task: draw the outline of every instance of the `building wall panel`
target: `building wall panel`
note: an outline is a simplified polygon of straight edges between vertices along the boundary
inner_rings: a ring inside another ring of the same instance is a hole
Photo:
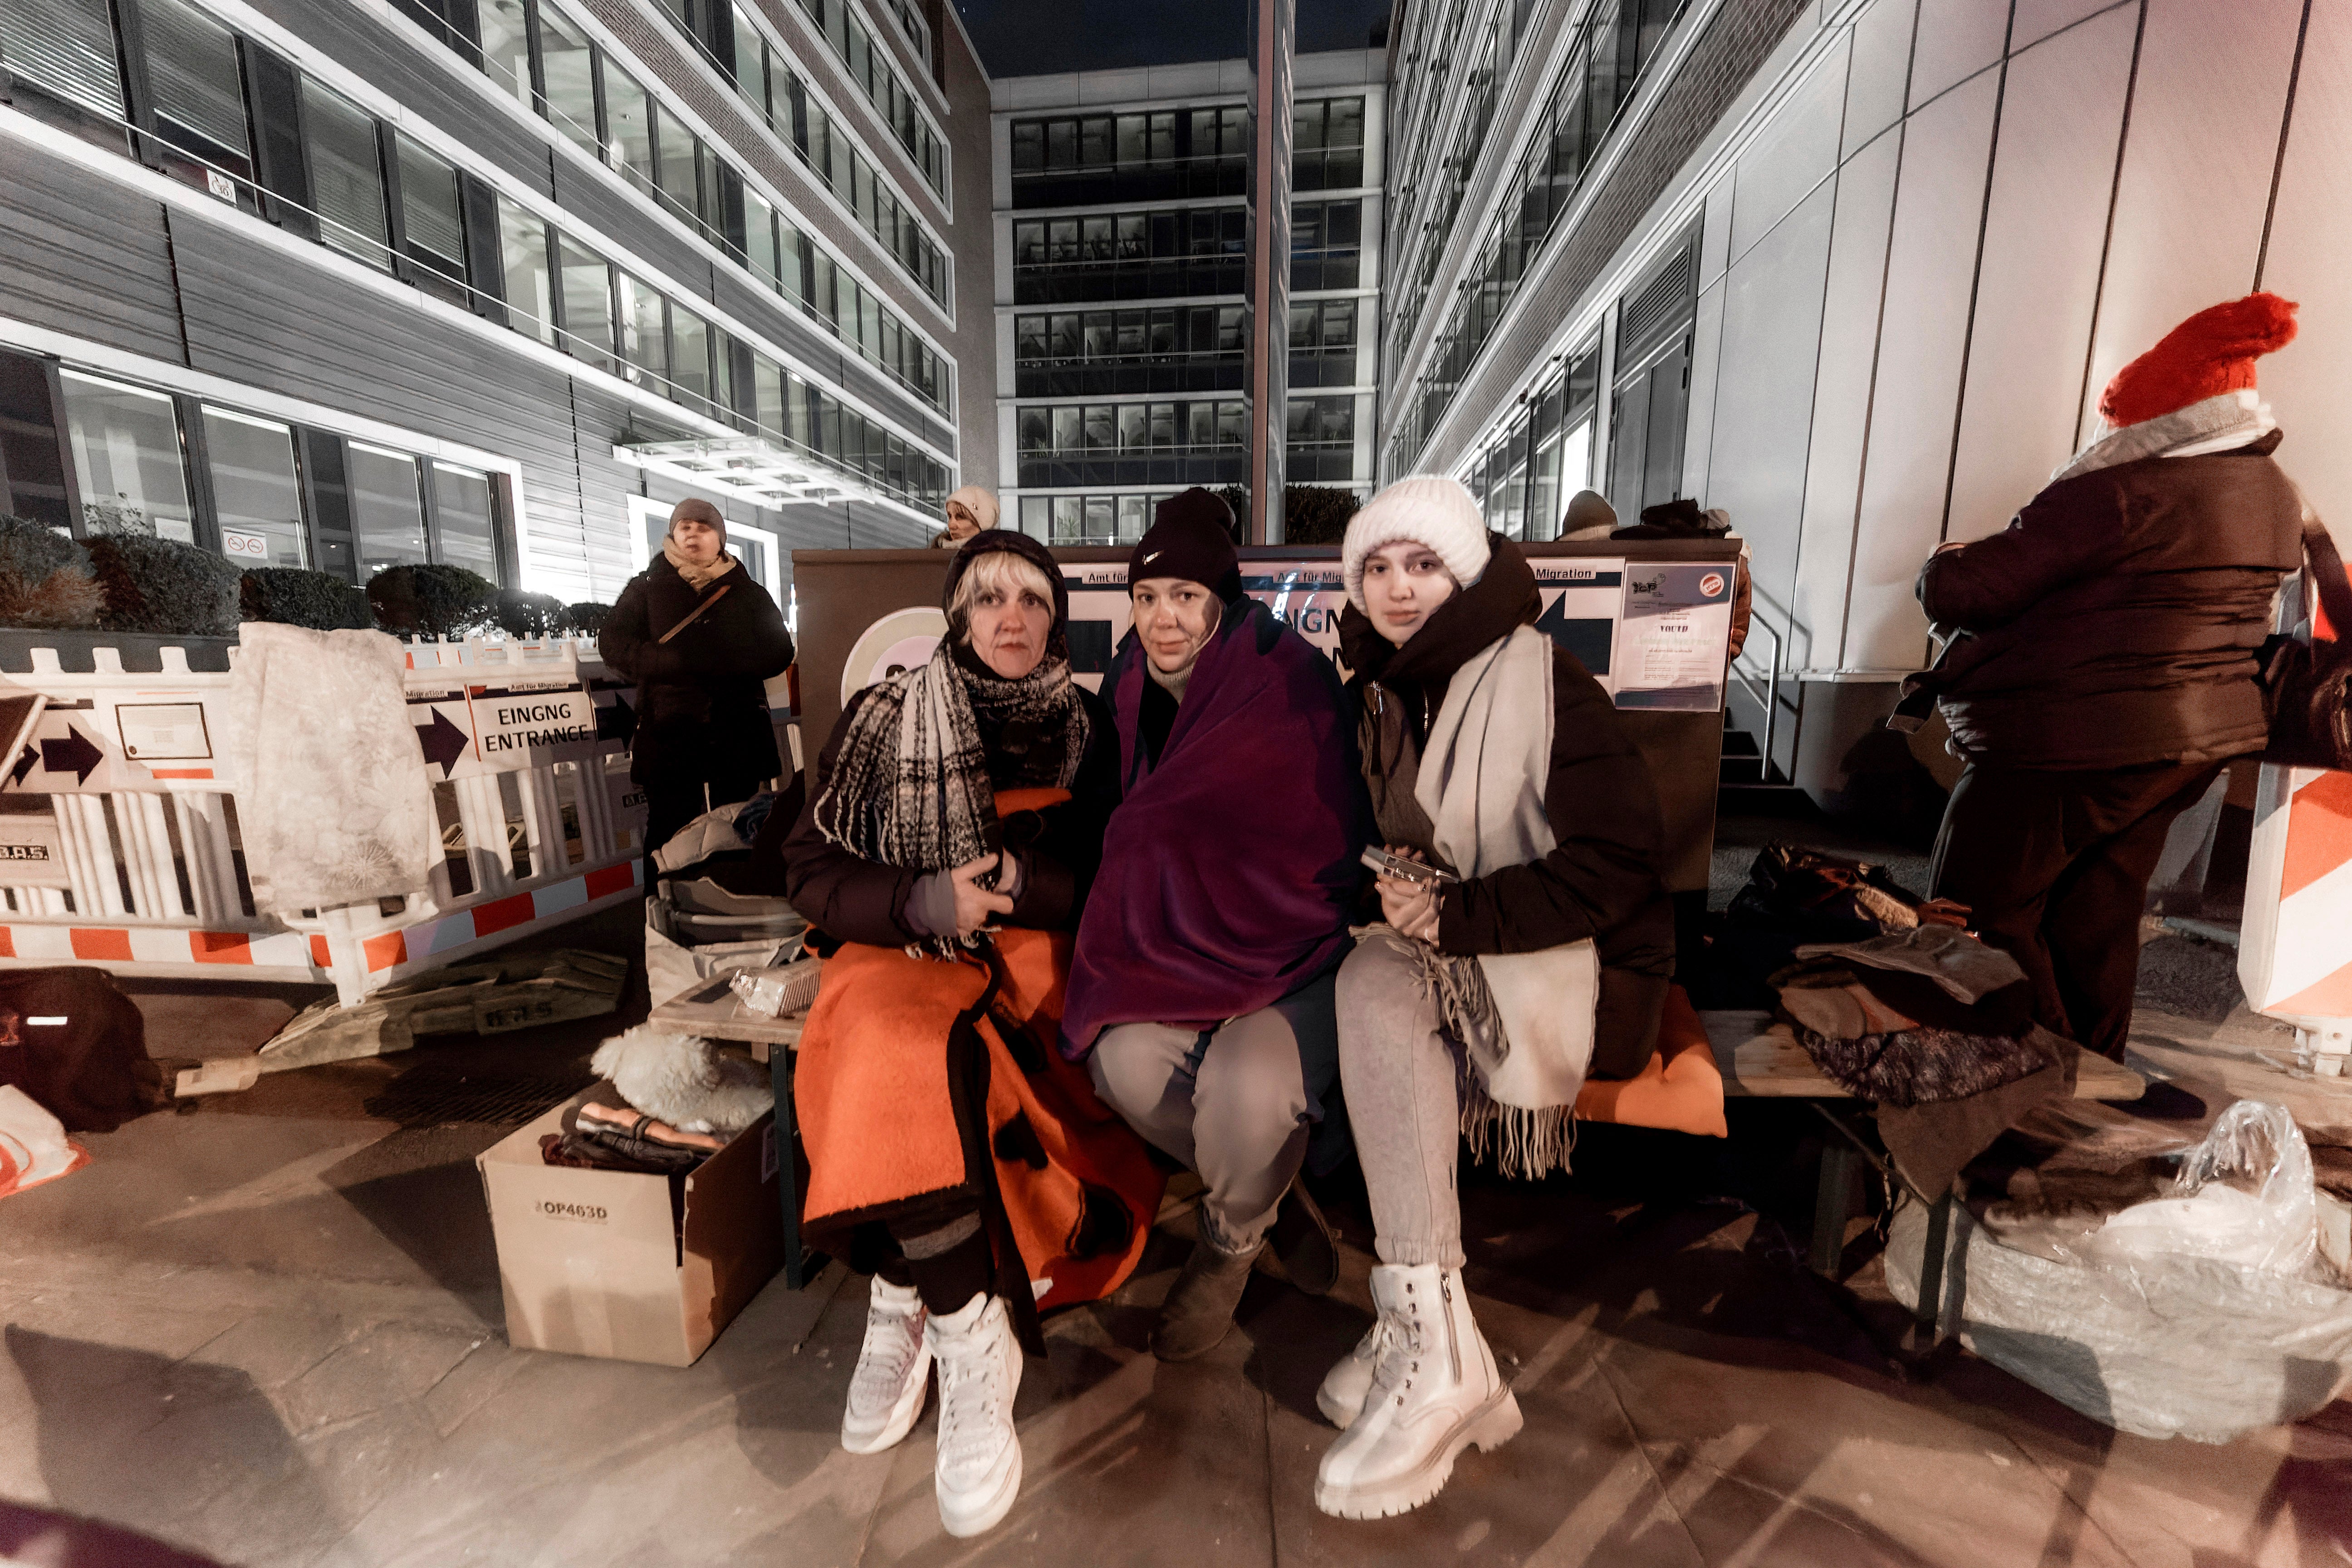
[[[1863,146],[1897,123],[1905,110],[1916,21],[1920,0],[1875,0],[1853,23],[1848,91],[1843,130],[1841,158],[1852,158]]]
[[[1737,263],[1831,174],[1837,162],[1847,77],[1849,41],[1842,37],[1775,113],[1771,123],[1738,158],[1729,246],[1730,259]]]
[[[162,205],[108,182],[92,180],[79,167],[14,140],[0,137],[0,314],[175,363],[184,359],[172,279],[165,214]]]
[[[1916,666],[1927,649],[1926,620],[1912,594],[1919,565],[1937,542],[1947,493],[1969,301],[1980,223],[1998,81],[1990,73],[1978,77],[1908,118],[1889,252],[1885,298],[1842,667],[1899,672]]]
[[[1920,0],[1907,96],[1908,106],[1914,111],[1975,74],[1993,66],[2001,59],[2010,20],[2010,0]]]
[[[2136,15],[2116,9],[2014,57],[2010,63],[1995,161],[1946,538],[1967,540],[1998,531],[2074,448],[2074,421],[2097,290],[2099,267],[2128,79]]]

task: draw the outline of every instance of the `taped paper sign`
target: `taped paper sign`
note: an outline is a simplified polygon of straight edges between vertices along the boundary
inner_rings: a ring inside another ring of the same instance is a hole
[[[1678,710],[1710,710],[1722,707],[1728,653],[1735,565],[1729,563],[1643,563],[1627,574],[1614,684],[1619,707]]]
[[[429,773],[437,781],[480,774],[520,771],[550,762],[590,757],[600,736],[602,711],[588,690],[577,684],[541,689],[466,686],[409,697],[409,711]]]

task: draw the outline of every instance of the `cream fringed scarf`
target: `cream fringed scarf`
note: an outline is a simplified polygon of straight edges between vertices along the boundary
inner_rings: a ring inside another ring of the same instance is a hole
[[[1411,942],[1448,1026],[1466,1049],[1462,1128],[1476,1156],[1492,1147],[1503,1173],[1532,1177],[1566,1165],[1573,1142],[1573,1110],[1593,1048],[1600,967],[1594,942],[1587,940],[1530,953],[1453,956]],[[1523,625],[1466,661],[1453,676],[1420,758],[1413,795],[1434,826],[1433,847],[1467,879],[1539,859],[1557,845],[1544,809],[1555,713],[1550,640]]]
[[[698,592],[736,567],[736,560],[723,552],[709,565],[698,565],[678,552],[673,540],[664,537],[663,555],[690,587]]]

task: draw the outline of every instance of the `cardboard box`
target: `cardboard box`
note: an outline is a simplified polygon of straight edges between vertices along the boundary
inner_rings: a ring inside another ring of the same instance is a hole
[[[684,1179],[683,1216],[674,1217],[670,1177],[547,1165],[538,1147],[541,1135],[561,1131],[565,1106],[550,1111],[478,1156],[496,1240],[509,1342],[511,1345],[682,1367],[690,1364],[782,1265],[782,1231],[773,1118],[765,1115]]]

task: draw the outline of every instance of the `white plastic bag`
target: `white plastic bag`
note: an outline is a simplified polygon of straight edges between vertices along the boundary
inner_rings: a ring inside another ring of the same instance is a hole
[[[2089,1243],[2090,1260],[2128,1269],[2168,1257],[2192,1257],[2297,1278],[2309,1276],[2317,1252],[2318,1208],[2312,1158],[2301,1131],[2284,1107],[2245,1100],[2229,1106],[2203,1142],[2187,1154],[2170,1196],[2138,1204],[2112,1215]]]

